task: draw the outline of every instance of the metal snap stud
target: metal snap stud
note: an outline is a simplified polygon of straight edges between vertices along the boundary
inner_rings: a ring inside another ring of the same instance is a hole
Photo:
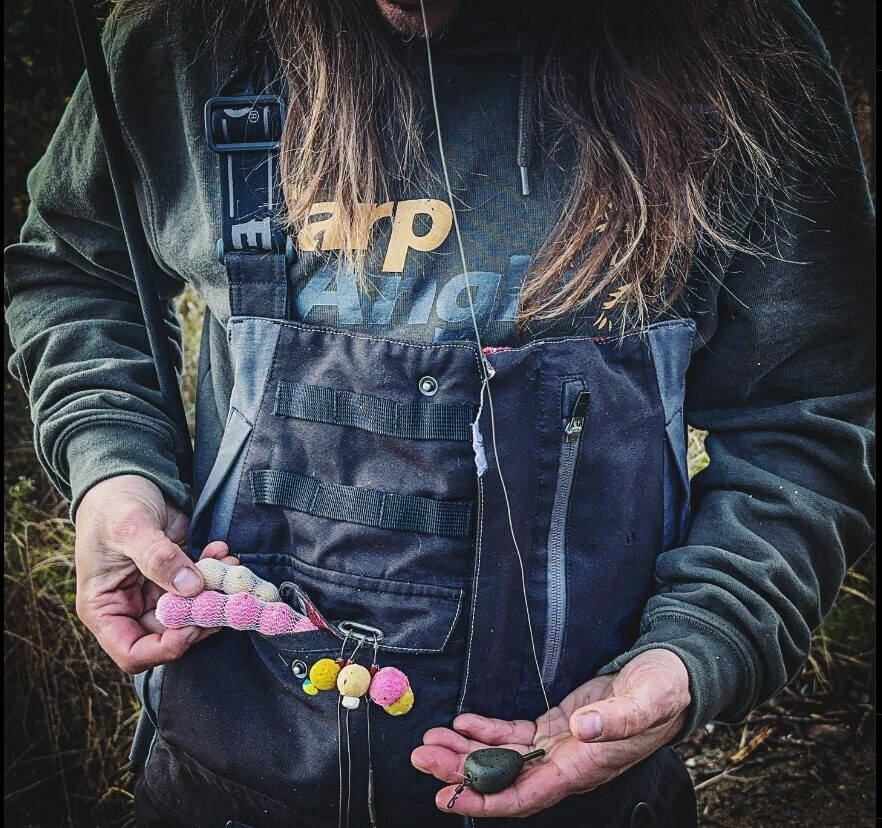
[[[296,660],[292,662],[291,667],[292,672],[296,678],[301,679],[306,677],[308,673],[308,669],[306,663],[300,660]]]
[[[418,386],[421,393],[426,396],[432,396],[436,394],[438,390],[438,382],[433,376],[424,376],[419,381]]]

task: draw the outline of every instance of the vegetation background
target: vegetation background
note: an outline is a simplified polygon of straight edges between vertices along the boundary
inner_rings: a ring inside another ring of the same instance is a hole
[[[28,408],[19,387],[4,373],[5,454],[4,605],[4,818],[13,826],[132,826],[131,782],[127,754],[139,709],[130,679],[119,672],[76,618],[72,528],[65,504],[52,489],[33,456]],[[874,775],[875,553],[869,553],[848,576],[835,607],[818,633],[807,667],[779,695],[738,727],[710,726],[679,747],[697,782],[703,826],[862,826],[874,819]],[[27,212],[26,174],[45,149],[82,69],[68,0],[5,0],[4,109],[4,245],[14,241]],[[804,0],[803,4],[822,31],[845,82],[863,144],[871,183],[875,183],[874,83],[875,3],[870,0]],[[187,292],[178,303],[185,325],[188,366],[184,392],[191,404],[202,311],[197,296]],[[700,433],[691,435],[692,472],[707,463]]]

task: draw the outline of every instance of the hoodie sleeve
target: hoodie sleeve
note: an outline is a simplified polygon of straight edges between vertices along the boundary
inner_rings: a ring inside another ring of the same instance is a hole
[[[645,607],[638,642],[601,672],[612,673],[643,650],[660,647],[676,652],[688,667],[692,704],[682,738],[711,719],[735,723],[781,688],[807,659],[813,633],[834,601],[846,569],[872,544],[874,425],[874,243],[873,216],[859,146],[839,83],[824,106],[834,122],[829,147],[822,145],[802,174],[797,198],[778,205],[777,223],[750,228],[754,243],[768,248],[767,226],[775,227],[772,256],[735,255],[717,295],[717,330],[695,354],[687,379],[686,420],[706,432],[710,465],[692,480],[692,524],[684,545],[661,554],[655,567],[659,589]],[[832,85],[820,82],[818,94]]]
[[[9,370],[21,381],[29,395],[37,455],[57,487],[70,500],[73,515],[84,493],[99,481],[120,474],[137,474],[154,481],[177,505],[186,505],[190,494],[180,481],[175,460],[175,448],[183,438],[165,414],[132,276],[103,148],[87,82],[81,79],[46,153],[28,177],[30,208],[19,242],[6,249],[7,318],[13,349]],[[156,270],[156,285],[167,303],[166,332],[180,353],[181,337],[171,300],[183,284]]]

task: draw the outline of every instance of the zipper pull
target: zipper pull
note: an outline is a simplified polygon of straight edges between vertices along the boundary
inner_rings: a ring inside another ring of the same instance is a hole
[[[578,440],[583,430],[591,395],[590,392],[584,390],[579,393],[576,399],[571,412],[570,418],[565,427],[565,433],[567,442],[574,442]]]

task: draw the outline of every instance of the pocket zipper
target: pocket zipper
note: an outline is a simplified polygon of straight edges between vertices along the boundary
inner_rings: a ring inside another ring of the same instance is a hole
[[[590,400],[590,392],[583,390],[579,394],[571,411],[570,418],[565,427],[565,438],[568,443],[578,442],[583,430]]]
[[[561,657],[567,610],[566,555],[566,528],[568,507],[577,460],[580,441],[584,428],[591,396],[580,379],[565,383],[564,389],[564,405],[570,400],[574,389],[579,389],[564,424],[557,478],[547,548],[547,609],[545,645],[541,679],[546,686],[555,679]]]

